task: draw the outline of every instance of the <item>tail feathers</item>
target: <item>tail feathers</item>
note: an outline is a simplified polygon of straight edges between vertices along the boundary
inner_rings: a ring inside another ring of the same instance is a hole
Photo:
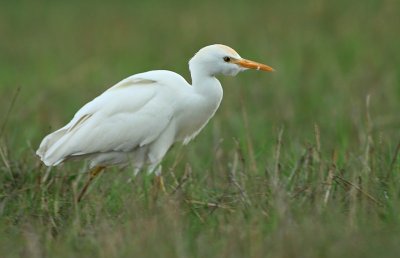
[[[55,166],[63,162],[69,156],[73,154],[79,154],[79,152],[74,153],[71,149],[71,144],[66,144],[71,138],[77,130],[79,128],[93,115],[89,114],[80,115],[79,111],[74,117],[67,125],[60,129],[46,136],[43,140],[38,149],[36,153],[47,166]]]
[[[55,155],[60,153],[57,153],[55,151],[60,145],[60,141],[64,142],[63,141],[62,138],[65,137],[68,130],[66,128],[62,128],[46,136],[42,141],[36,153],[39,156],[46,166],[55,166],[59,164],[66,158],[61,155]]]

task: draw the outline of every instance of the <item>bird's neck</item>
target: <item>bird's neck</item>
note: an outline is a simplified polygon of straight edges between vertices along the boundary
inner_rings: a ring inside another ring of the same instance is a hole
[[[197,67],[192,67],[191,65],[190,70],[191,70],[192,84],[194,91],[198,94],[213,102],[217,102],[219,106],[219,104],[222,98],[223,94],[223,90],[221,85],[218,79],[213,75],[207,74],[204,70],[200,69]]]

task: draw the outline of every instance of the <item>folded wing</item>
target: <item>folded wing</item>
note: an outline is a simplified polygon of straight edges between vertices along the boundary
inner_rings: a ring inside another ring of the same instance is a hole
[[[53,166],[62,162],[69,157],[88,154],[118,151],[128,152],[142,146],[150,143],[156,139],[165,129],[171,121],[173,114],[173,109],[168,99],[161,98],[160,87],[164,86],[157,81],[151,78],[141,78],[139,74],[123,80],[81,108],[67,125],[44,138],[37,152],[44,163],[49,166]]]

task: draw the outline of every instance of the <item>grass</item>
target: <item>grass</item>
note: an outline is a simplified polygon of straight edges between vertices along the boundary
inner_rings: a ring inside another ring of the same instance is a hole
[[[0,257],[397,257],[400,250],[400,163],[399,152],[400,66],[398,25],[400,5],[396,0],[343,1],[283,1],[204,1],[193,3],[174,1],[170,3],[120,1],[111,3],[94,1],[59,3],[48,1],[10,1],[0,5],[0,222]],[[199,136],[187,146],[175,146],[162,163],[168,194],[154,198],[152,176],[140,175],[131,183],[125,183],[131,176],[131,170],[110,169],[95,182],[83,202],[76,204],[74,199],[85,178],[86,164],[72,163],[49,170],[40,164],[34,152],[43,136],[66,123],[79,107],[119,80],[131,74],[152,69],[170,69],[190,78],[186,62],[200,47],[217,42],[232,46],[244,57],[267,63],[276,69],[277,73],[245,72],[234,78],[220,77],[225,91],[222,105],[214,118]]]

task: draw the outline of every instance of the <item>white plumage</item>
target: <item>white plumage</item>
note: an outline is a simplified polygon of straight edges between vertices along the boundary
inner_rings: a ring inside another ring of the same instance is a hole
[[[90,167],[102,167],[132,163],[137,172],[144,166],[148,166],[149,172],[153,172],[174,142],[181,141],[186,144],[197,135],[215,113],[222,99],[223,91],[220,82],[215,78],[215,74],[235,75],[239,72],[249,68],[267,71],[273,71],[269,66],[243,59],[232,49],[223,45],[213,45],[202,48],[189,62],[192,79],[192,86],[180,75],[170,71],[159,70],[142,73],[131,76],[121,81],[81,108],[66,126],[46,136],[41,143],[36,153],[47,166],[55,166],[70,159],[86,158],[90,160]]]

